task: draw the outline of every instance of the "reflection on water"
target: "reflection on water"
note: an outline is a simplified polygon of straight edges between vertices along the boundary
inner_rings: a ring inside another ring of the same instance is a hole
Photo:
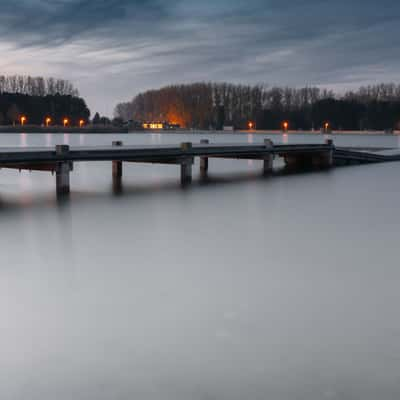
[[[71,197],[65,202],[56,202],[54,179],[50,173],[2,170],[0,182],[0,252],[0,398],[5,400],[170,399],[226,398],[231,399],[396,399],[400,397],[399,293],[398,240],[400,189],[398,182],[400,163],[339,168],[329,171],[261,177],[262,161],[211,160],[208,180],[200,180],[199,165],[194,165],[194,185],[185,191],[180,189],[178,165],[124,164],[123,186],[116,191],[112,184],[111,163],[77,163],[71,175]],[[116,139],[128,144],[198,142],[206,136],[212,142],[247,142],[249,137],[236,135],[70,135],[69,145],[109,144]],[[336,138],[337,144],[392,147],[398,144],[396,137],[358,137]],[[28,146],[62,145],[65,136],[27,135]],[[273,142],[323,142],[324,136],[290,136],[272,136]],[[0,137],[2,147],[22,145],[20,135]],[[265,137],[253,134],[253,141],[262,143]]]
[[[20,136],[21,143],[21,147],[27,147],[27,134],[25,133],[21,133]]]
[[[46,134],[46,147],[51,147],[52,143],[52,136],[54,135],[50,134]]]

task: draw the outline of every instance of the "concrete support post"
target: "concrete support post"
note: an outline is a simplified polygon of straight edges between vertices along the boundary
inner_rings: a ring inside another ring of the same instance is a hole
[[[272,140],[268,139],[265,139],[264,141],[267,152],[268,151],[264,156],[263,167],[263,171],[264,175],[270,174],[273,170],[273,162],[274,158],[273,149],[274,146]]]
[[[208,172],[209,162],[209,161],[208,157],[202,157],[204,156],[200,157],[200,173],[202,177],[206,177]],[[200,143],[203,145],[207,145],[209,144],[209,140],[205,139],[202,139]]]
[[[70,193],[70,173],[72,170],[72,161],[64,160],[57,162],[56,173],[56,189],[57,195],[65,195]],[[56,145],[56,155],[62,157],[67,156],[69,152],[69,145]]]
[[[113,179],[121,179],[122,177],[123,172],[122,161],[112,161],[112,171]],[[119,147],[123,146],[123,142],[121,141],[116,141],[112,142],[112,144],[113,147]]]
[[[188,155],[187,157],[182,157],[180,164],[181,166],[181,182],[182,186],[186,186],[192,182],[192,172],[193,158],[194,157],[189,154]],[[184,152],[188,152],[188,154],[192,148],[192,143],[188,142],[189,143],[182,143],[181,146],[181,150]]]
[[[334,144],[332,139],[327,139],[325,142],[326,144],[330,146],[330,148],[327,153],[323,156],[323,165],[325,168],[329,168],[333,167],[333,160],[334,148]]]

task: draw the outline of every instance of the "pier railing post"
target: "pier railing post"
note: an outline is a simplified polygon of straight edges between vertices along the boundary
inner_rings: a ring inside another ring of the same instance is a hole
[[[273,149],[274,146],[272,140],[268,139],[264,139],[264,143],[267,151],[264,156],[263,169],[264,176],[265,175],[270,174],[273,170],[273,162],[274,158]]]
[[[209,161],[208,157],[202,156],[200,158],[200,171],[201,177],[206,177],[208,172],[209,162]],[[203,145],[207,145],[209,144],[209,140],[207,139],[203,139],[199,142]]]
[[[65,195],[70,193],[70,173],[73,169],[73,165],[71,161],[67,160],[57,162],[56,170],[56,189],[57,195]],[[68,145],[56,145],[56,155],[62,157],[68,155],[70,149]]]
[[[183,156],[180,163],[181,167],[181,182],[182,186],[186,186],[192,182],[192,174],[193,156],[189,155],[187,156]],[[181,143],[181,148],[182,152],[189,152],[192,148],[192,144],[191,142],[187,142],[185,143]]]

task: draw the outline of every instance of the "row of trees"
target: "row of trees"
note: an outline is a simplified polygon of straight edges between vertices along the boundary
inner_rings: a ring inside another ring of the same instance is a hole
[[[64,118],[68,117],[69,120],[74,123],[82,119],[86,121],[90,118],[90,111],[85,103],[84,99],[80,98],[78,91],[69,80],[19,75],[0,75],[0,125],[16,124],[22,116],[26,116],[28,124],[40,125],[44,123],[46,118],[49,116],[54,123],[61,123]]]
[[[0,125],[8,125],[17,123],[22,116],[27,116],[27,124],[42,125],[47,117],[51,118],[53,122],[61,124],[63,119],[67,117],[71,122],[75,124],[81,119],[88,121],[90,115],[90,111],[85,103],[84,99],[68,95],[62,95],[58,94],[54,95],[38,96],[14,93],[2,93],[0,96]]]
[[[238,129],[246,129],[250,120],[260,129],[280,129],[283,120],[289,120],[291,129],[319,129],[326,121],[335,129],[391,129],[400,127],[400,85],[384,84],[362,87],[356,91],[347,92],[341,95],[315,87],[307,87],[298,89],[286,87],[269,87],[265,85],[237,85],[226,83],[196,83],[187,85],[175,85],[156,90],[151,90],[137,95],[132,101],[118,104],[115,109],[115,116],[124,120],[152,121],[157,120],[180,124],[182,127],[204,129],[214,128],[221,129],[225,125],[232,125]]]
[[[49,95],[53,96],[57,94],[67,96],[78,97],[79,93],[72,83],[67,80],[61,79],[28,76],[22,75],[9,75],[11,76],[0,75],[0,94],[5,93],[15,93],[41,97]]]

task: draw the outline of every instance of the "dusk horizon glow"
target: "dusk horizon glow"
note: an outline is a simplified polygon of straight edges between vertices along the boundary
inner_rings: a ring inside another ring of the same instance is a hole
[[[130,100],[141,91],[171,84],[201,81],[225,81],[248,84],[263,82],[272,85],[306,86],[315,85],[339,91],[377,82],[399,82],[397,74],[400,61],[394,38],[399,34],[400,4],[393,0],[383,0],[378,4],[371,0],[338,1],[329,3],[315,0],[292,1],[288,0],[255,0],[230,2],[223,0],[197,2],[174,0],[167,3],[156,0],[63,0],[55,3],[47,0],[4,0],[0,17],[0,49],[3,55],[0,65],[1,74],[18,74],[54,76],[71,80],[86,100],[93,114],[97,111],[110,117],[117,102]]]

